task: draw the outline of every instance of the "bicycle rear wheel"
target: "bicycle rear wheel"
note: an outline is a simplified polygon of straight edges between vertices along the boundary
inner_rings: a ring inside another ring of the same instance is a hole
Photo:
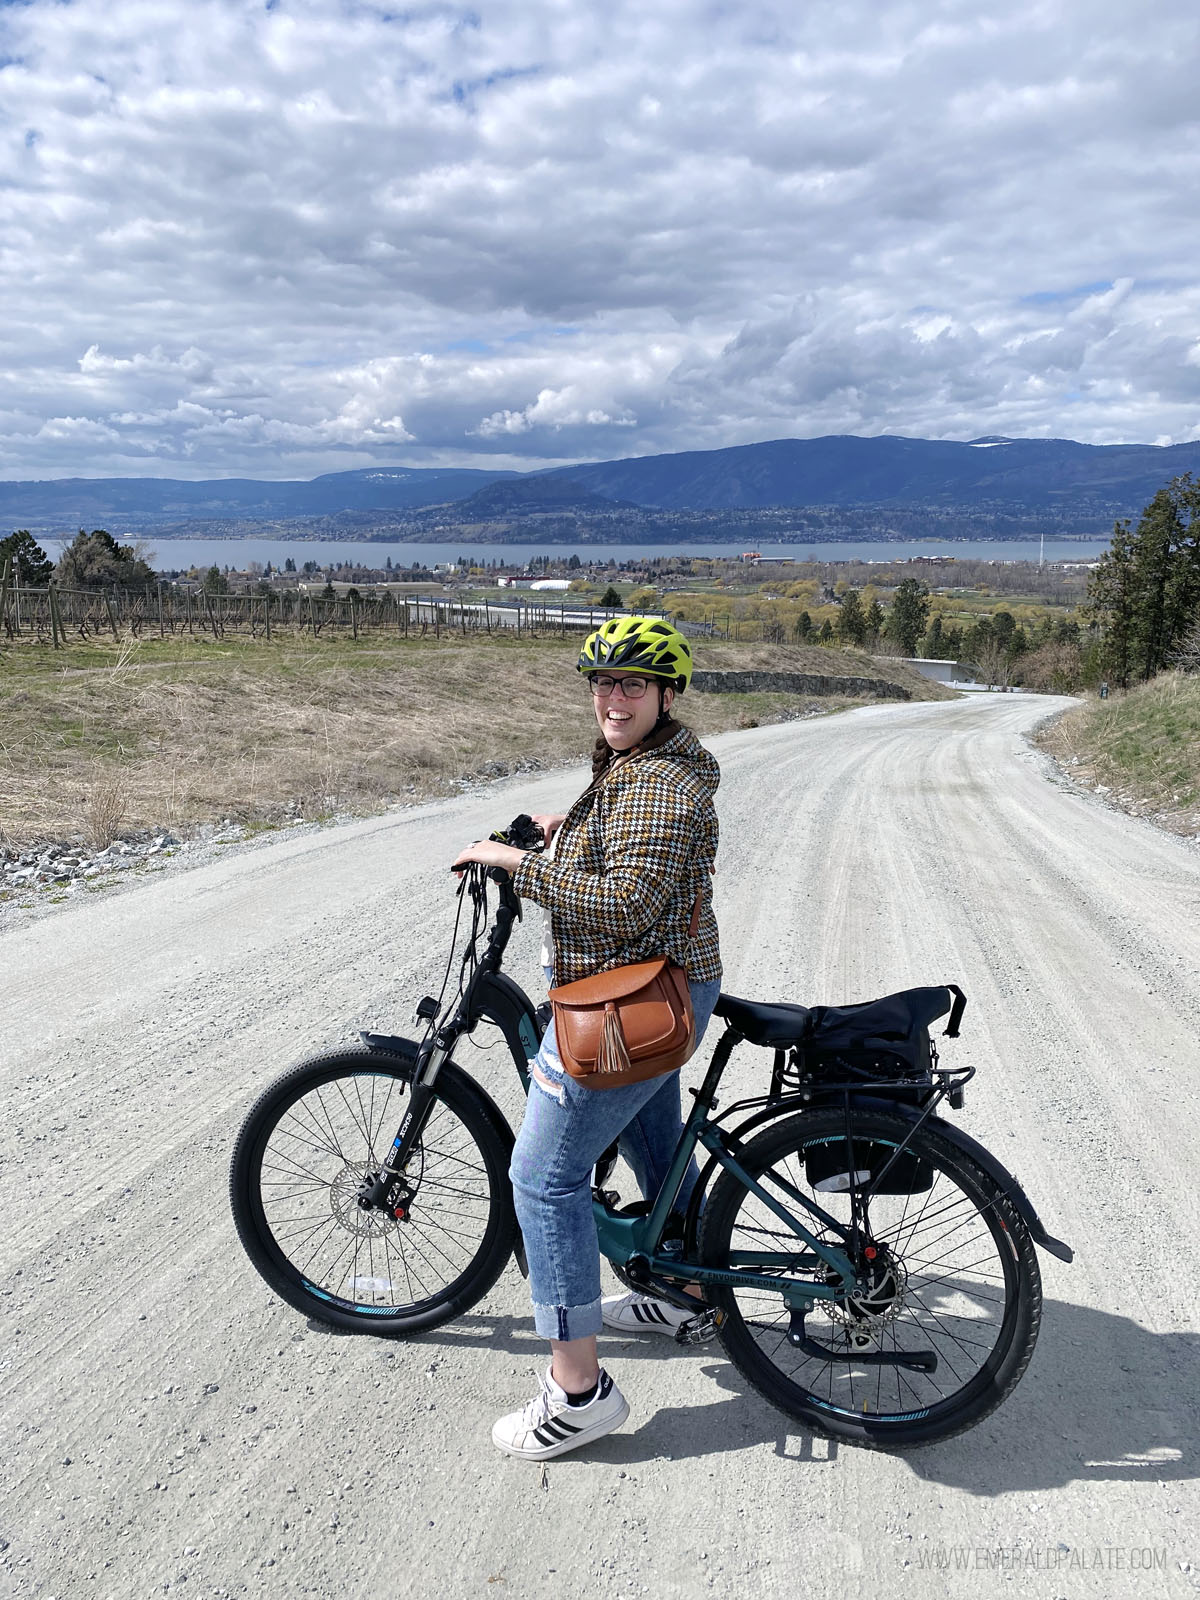
[[[359,1186],[384,1160],[407,1107],[413,1062],[361,1048],[354,1048],[302,1062],[266,1090],[248,1114],[235,1145],[230,1174],[230,1200],[239,1236],[255,1268],[274,1291],[297,1310],[338,1327],[383,1334],[413,1332],[443,1323],[477,1303],[498,1278],[513,1251],[517,1232],[508,1172],[512,1132],[472,1080],[451,1062],[443,1066],[437,1079],[434,1105],[408,1167],[408,1180],[415,1192],[405,1220],[357,1206]]]
[[[766,1399],[819,1433],[880,1448],[902,1448],[948,1437],[980,1422],[1015,1387],[1031,1358],[1040,1322],[1041,1288],[1035,1248],[1027,1227],[1003,1192],[978,1164],[928,1126],[917,1133],[882,1184],[911,1191],[862,1196],[911,1128],[910,1122],[884,1113],[855,1112],[853,1154],[846,1139],[843,1111],[805,1113],[765,1128],[739,1155],[739,1164],[821,1241],[844,1246],[844,1237],[806,1212],[795,1196],[810,1200],[849,1230],[852,1188],[865,1205],[865,1225],[856,1246],[865,1281],[836,1300],[817,1299],[803,1321],[804,1348],[794,1342],[792,1313],[781,1297],[759,1289],[711,1288],[706,1297],[725,1314],[719,1336],[731,1361]],[[699,1254],[705,1266],[750,1266],[755,1253],[771,1255],[781,1278],[827,1284],[837,1280],[823,1265],[803,1264],[804,1245],[732,1172],[721,1173],[703,1216]],[[796,1265],[778,1264],[791,1252]],[[918,1370],[932,1358],[934,1370]]]

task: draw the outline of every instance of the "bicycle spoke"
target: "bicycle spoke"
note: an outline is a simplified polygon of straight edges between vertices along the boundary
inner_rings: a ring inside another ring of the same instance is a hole
[[[791,1342],[792,1313],[783,1298],[737,1286],[713,1292],[717,1302],[736,1307],[736,1318],[722,1338],[740,1326],[766,1369],[793,1386],[798,1399],[809,1395],[849,1417],[878,1414],[889,1424],[929,1416],[932,1407],[951,1404],[984,1379],[1001,1339],[1011,1295],[1013,1247],[996,1220],[996,1200],[965,1186],[930,1146],[915,1141],[912,1157],[934,1171],[927,1190],[874,1195],[857,1217],[852,1193],[815,1191],[808,1180],[810,1148],[822,1152],[813,1174],[829,1170],[830,1138],[815,1134],[807,1144],[798,1118],[795,1147],[780,1148],[759,1167],[739,1154],[751,1177],[782,1199],[823,1244],[836,1244],[860,1261],[864,1287],[839,1296],[814,1298],[804,1322],[807,1335],[819,1349],[802,1349]],[[795,1240],[757,1196],[726,1175],[720,1181],[735,1205],[720,1235],[730,1257],[741,1264],[759,1254],[788,1255]],[[838,1279],[808,1253],[808,1259],[778,1273],[792,1285],[808,1280],[826,1291]],[[938,1362],[933,1371],[902,1365],[904,1357],[931,1351]],[[869,1274],[858,1250],[863,1239],[871,1241],[877,1267]],[[809,1199],[834,1220],[837,1231],[805,1209]],[[760,1136],[760,1149],[772,1149],[770,1130]],[[895,1360],[863,1360],[882,1354]]]
[[[357,1191],[364,1177],[379,1167],[379,1152],[390,1145],[406,1085],[400,1078],[367,1070],[316,1084],[280,1111],[261,1159],[257,1188],[267,1225],[278,1249],[302,1277],[334,1295],[382,1305],[418,1306],[445,1292],[471,1267],[486,1235],[493,1207],[492,1178],[473,1132],[445,1102],[436,1101],[408,1166],[414,1197],[405,1221],[358,1209]]]

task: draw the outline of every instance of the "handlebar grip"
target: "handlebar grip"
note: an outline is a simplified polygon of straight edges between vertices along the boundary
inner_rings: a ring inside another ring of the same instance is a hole
[[[960,987],[954,984],[948,984],[947,988],[955,997],[950,1017],[945,1030],[945,1036],[953,1038],[959,1036],[959,1029],[966,1005],[966,997]]]

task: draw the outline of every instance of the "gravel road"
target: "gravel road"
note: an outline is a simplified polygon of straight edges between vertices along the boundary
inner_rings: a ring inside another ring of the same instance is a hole
[[[900,1457],[815,1440],[748,1392],[714,1346],[684,1353],[655,1339],[605,1340],[604,1355],[633,1406],[625,1430],[542,1471],[493,1452],[492,1419],[527,1399],[544,1358],[515,1266],[462,1322],[405,1343],[334,1335],[275,1300],[242,1257],[226,1205],[226,1174],[232,1135],[254,1094],[290,1060],[366,1026],[407,1032],[414,1000],[439,984],[455,905],[446,866],[456,847],[518,811],[563,808],[583,784],[580,770],[502,781],[440,804],[281,840],[8,926],[0,935],[2,1260],[0,1592],[49,1600],[251,1596],[769,1596],[1176,1596],[1199,1590],[1197,1240],[1200,1235],[1200,851],[1076,792],[1023,739],[1060,700],[978,696],[959,702],[870,707],[838,718],[724,735],[711,741],[724,769],[717,904],[731,993],[812,1002],[857,1001],[906,985],[959,981],[970,996],[963,1037],[946,1058],[979,1067],[960,1120],[1022,1178],[1049,1229],[1077,1249],[1072,1267],[1042,1256],[1047,1309],[1035,1361],[1007,1405],[967,1436]],[[515,1119],[519,1097],[499,1053],[468,1048],[463,1056]],[[511,971],[532,991],[538,982],[536,927],[515,938]],[[745,1048],[730,1073],[748,1091],[762,1082],[767,1058]]]

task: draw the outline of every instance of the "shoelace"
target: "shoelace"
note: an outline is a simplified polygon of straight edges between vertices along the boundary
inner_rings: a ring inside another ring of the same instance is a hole
[[[544,1375],[539,1376],[540,1394],[528,1403],[522,1414],[522,1422],[527,1428],[535,1429],[549,1420],[555,1403],[550,1388],[548,1378]]]

